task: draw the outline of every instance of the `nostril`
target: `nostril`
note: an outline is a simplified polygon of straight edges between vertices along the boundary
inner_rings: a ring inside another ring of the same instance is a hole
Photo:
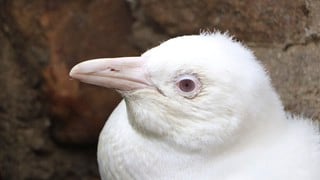
[[[111,68],[110,71],[116,72],[120,72],[121,71],[113,68]]]
[[[110,67],[107,67],[106,70],[108,70],[112,72],[120,72],[120,70]]]

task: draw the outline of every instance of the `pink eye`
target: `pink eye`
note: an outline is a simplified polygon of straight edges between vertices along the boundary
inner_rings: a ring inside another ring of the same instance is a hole
[[[196,85],[195,86],[195,82],[194,82],[190,79],[183,79],[179,81],[179,87],[181,91],[186,92],[190,92],[194,90]]]
[[[196,96],[200,91],[201,87],[201,84],[199,80],[195,75],[189,74],[184,74],[186,75],[181,75],[181,76],[177,78],[176,82],[176,86],[179,94],[184,97],[187,98],[192,98]]]

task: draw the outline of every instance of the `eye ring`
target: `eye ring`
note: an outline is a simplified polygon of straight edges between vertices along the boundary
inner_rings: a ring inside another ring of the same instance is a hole
[[[186,74],[179,76],[176,80],[176,88],[179,94],[184,97],[187,98],[191,99],[195,97],[200,91],[201,89],[201,83],[200,81],[195,75],[191,74]]]

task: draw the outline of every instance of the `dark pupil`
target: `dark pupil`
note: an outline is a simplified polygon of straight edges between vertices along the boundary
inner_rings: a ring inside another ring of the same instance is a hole
[[[195,86],[195,84],[192,80],[188,79],[183,79],[185,80],[181,80],[179,83],[179,87],[182,91],[186,92],[190,92],[194,90]]]

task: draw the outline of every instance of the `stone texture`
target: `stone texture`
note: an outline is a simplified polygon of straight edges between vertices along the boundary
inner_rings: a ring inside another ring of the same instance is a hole
[[[307,24],[305,28],[306,28],[306,34],[314,38],[319,38],[320,34],[320,15],[319,11],[320,7],[320,1],[310,0],[306,0],[306,11],[308,15]]]
[[[33,82],[39,78],[42,73],[34,71],[23,62],[23,58],[14,47],[7,36],[0,32],[0,86],[1,90],[0,97],[0,170],[2,179],[98,179],[96,163],[95,152],[94,148],[82,149],[75,151],[57,146],[52,140],[49,133],[50,121],[43,108],[43,101],[40,100],[39,85]]]
[[[136,54],[136,50],[129,45],[127,38],[129,36],[132,19],[129,13],[127,5],[122,1],[101,0],[93,1],[36,1],[28,2],[30,1],[4,1],[4,21],[8,23],[3,29],[11,36],[20,36],[14,39],[15,46],[24,46],[21,52],[32,65],[37,69],[42,65],[49,61],[48,67],[43,71],[45,80],[43,85],[48,98],[50,101],[48,108],[52,118],[52,133],[55,140],[61,143],[73,143],[77,144],[90,143],[95,143],[99,132],[107,117],[121,98],[113,91],[81,84],[76,81],[70,81],[68,77],[68,72],[71,66],[81,61],[92,58],[131,55]]]
[[[91,58],[132,55],[136,54],[136,50],[129,45],[127,38],[130,34],[132,18],[127,5],[124,1],[101,0],[89,1],[85,0],[75,1],[43,1],[39,0],[31,1],[24,0],[18,1],[8,1],[0,0],[0,102],[0,165],[1,179],[99,179],[96,161],[96,145],[98,134],[108,115],[121,98],[113,91],[82,84],[69,78],[68,73],[71,66],[83,60]]]
[[[95,143],[99,133],[107,117],[111,112],[119,101],[120,97],[117,93],[112,90],[94,87],[89,85],[81,84],[77,81],[70,81],[68,77],[69,69],[75,64],[83,60],[102,57],[108,57],[132,55],[137,53],[129,44],[127,38],[129,36],[132,19],[125,3],[121,1],[108,1],[85,1],[82,3],[71,1],[67,3],[62,1],[57,3],[50,2],[49,9],[42,14],[39,20],[44,29],[48,45],[50,50],[49,54],[51,60],[48,68],[45,72],[46,85],[45,89],[52,102],[52,106],[50,108],[53,119],[53,135],[56,140],[63,143],[74,143],[78,144],[91,143]]]
[[[301,35],[305,35],[305,26],[309,11],[304,0],[300,0],[293,2],[290,0],[274,1],[276,0],[265,0],[253,1],[249,0],[237,1],[228,0],[224,1],[218,0],[196,0],[190,1],[178,0],[174,1],[168,0],[161,1],[149,0],[140,0],[142,10],[146,16],[159,26],[167,33],[172,36],[183,34],[198,33],[200,29],[213,29],[228,30],[242,40],[267,43],[282,42],[292,42],[301,41]]]
[[[270,74],[274,85],[283,100],[286,110],[297,115],[303,115],[316,120],[320,120],[320,51],[320,47],[318,43],[311,42],[305,45],[297,45],[284,50],[280,47],[254,47],[255,52],[258,57],[263,63]]]

